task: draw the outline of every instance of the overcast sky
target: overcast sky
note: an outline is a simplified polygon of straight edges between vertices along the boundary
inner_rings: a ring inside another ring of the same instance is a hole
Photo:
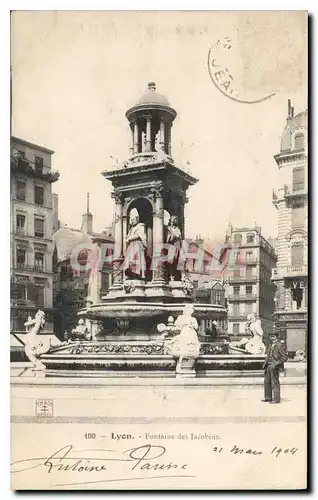
[[[186,236],[202,235],[214,238],[223,237],[229,220],[235,227],[258,224],[262,226],[265,236],[276,235],[277,211],[272,205],[272,188],[277,186],[277,166],[272,156],[279,152],[280,138],[286,121],[287,99],[291,97],[296,114],[306,108],[306,14],[299,12],[243,13],[223,12],[152,12],[14,12],[12,20],[13,112],[13,135],[55,150],[52,169],[60,171],[60,180],[52,186],[59,196],[59,217],[71,227],[80,227],[82,214],[86,206],[86,193],[90,191],[91,211],[94,216],[94,231],[100,231],[112,221],[111,184],[101,176],[101,170],[113,168],[112,156],[122,161],[128,157],[131,137],[125,112],[144,92],[149,81],[156,81],[158,92],[165,95],[178,113],[172,131],[172,153],[178,166],[187,166],[200,181],[188,191],[189,202],[186,208]],[[207,66],[208,50],[218,39],[231,38],[231,50],[218,55],[234,76],[234,82],[243,100],[257,99],[276,91],[274,96],[260,103],[246,104],[236,102],[223,95],[212,83]]]

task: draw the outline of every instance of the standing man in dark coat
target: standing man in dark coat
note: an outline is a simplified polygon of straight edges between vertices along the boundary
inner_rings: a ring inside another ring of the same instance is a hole
[[[268,350],[267,356],[263,366],[264,371],[265,369],[264,386],[264,390],[265,396],[262,402],[269,402],[275,404],[280,403],[280,391],[279,372],[284,370],[284,364],[288,357],[284,344],[281,343],[276,333],[272,333],[270,336],[271,344]]]

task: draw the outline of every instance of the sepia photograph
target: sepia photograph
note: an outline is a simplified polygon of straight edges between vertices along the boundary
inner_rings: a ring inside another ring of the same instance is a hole
[[[173,11],[13,10],[11,14],[10,95],[10,325],[11,441],[11,490],[307,490],[308,243],[308,11]]]

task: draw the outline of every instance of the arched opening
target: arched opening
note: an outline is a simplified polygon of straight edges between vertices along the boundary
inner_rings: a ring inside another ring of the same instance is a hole
[[[153,242],[153,207],[150,201],[146,198],[139,197],[133,200],[128,208],[127,215],[128,222],[127,227],[127,236],[131,228],[129,223],[130,217],[132,210],[137,211],[138,213],[139,223],[144,224],[146,232],[147,245],[146,250],[146,279],[149,280],[151,279],[150,262],[152,254]]]
[[[247,237],[247,243],[254,243],[254,234],[248,234]]]
[[[240,245],[241,245],[242,239],[242,235],[240,233],[236,233],[234,236],[233,242],[235,243],[233,244]]]

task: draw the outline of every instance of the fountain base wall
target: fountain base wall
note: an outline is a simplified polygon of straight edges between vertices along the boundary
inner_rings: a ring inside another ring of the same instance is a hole
[[[45,366],[45,376],[104,377],[124,376],[141,377],[156,377],[160,376],[175,377],[177,360],[171,355],[165,353],[164,341],[155,341],[142,342],[138,341],[106,342],[101,341],[97,342],[72,342],[55,348],[40,357],[41,361]],[[200,347],[200,354],[195,366],[196,376],[202,377],[227,376],[263,376],[262,366],[265,358],[261,356],[242,354],[234,354],[228,353],[228,345],[223,342],[203,342]]]

